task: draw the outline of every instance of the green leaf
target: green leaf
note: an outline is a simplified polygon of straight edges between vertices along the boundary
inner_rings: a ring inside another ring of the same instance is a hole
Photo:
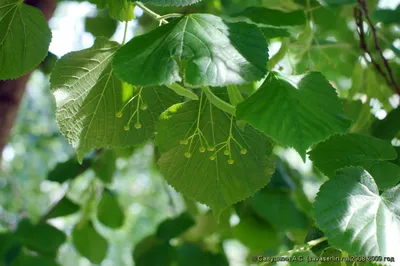
[[[139,2],[146,4],[146,3],[160,6],[185,6],[194,4],[199,2],[203,0],[143,0]]]
[[[157,266],[161,265],[170,266],[176,257],[176,252],[175,248],[171,246],[168,242],[161,240],[154,236],[150,236],[145,238],[139,243],[135,247],[133,254],[133,258],[136,266]]]
[[[133,19],[134,17],[134,12],[133,12],[135,5],[131,2],[127,0],[107,0],[107,2],[109,9],[110,16],[115,19],[121,21],[129,21]]]
[[[372,134],[376,137],[384,139],[390,141],[397,136],[397,135],[400,131],[400,108],[398,108],[393,110],[382,120],[377,120],[373,123],[372,128]]]
[[[105,189],[102,194],[102,197],[98,205],[97,210],[97,216],[99,220],[102,224],[106,226],[114,229],[119,228],[124,225],[125,216],[123,210],[120,205],[115,196],[111,191]]]
[[[182,214],[176,217],[168,219],[164,221],[158,226],[156,234],[157,237],[166,241],[168,241],[172,239],[177,237],[186,231],[195,224],[195,223],[192,217],[187,213],[182,213]]]
[[[400,245],[400,191],[399,186],[393,188],[385,191],[381,196],[372,176],[366,171],[360,168],[353,167],[337,171],[337,174],[322,185],[316,199],[314,211],[315,217],[318,227],[322,229],[328,238],[331,245],[346,251],[351,254],[363,256],[393,256],[398,255],[398,248]]]
[[[400,24],[400,5],[398,5],[396,9],[379,9],[375,10],[372,14],[372,18],[375,20],[384,24]]]
[[[400,167],[388,161],[396,158],[397,154],[393,147],[387,142],[370,136],[366,136],[355,134],[347,134],[345,135],[336,135],[332,137],[324,142],[318,144],[313,150],[309,152],[310,158],[318,169],[327,176],[332,177],[336,170],[346,167],[353,166],[361,166],[373,175],[378,186],[382,190],[397,184],[400,180]]]
[[[101,156],[92,167],[97,177],[105,183],[108,184],[112,183],[114,173],[116,169],[116,157],[115,153],[111,150],[105,150],[102,154]]]
[[[58,124],[62,133],[77,151],[78,158],[81,162],[85,153],[96,148],[137,146],[149,140],[154,134],[154,122],[163,111],[171,105],[179,101],[180,97],[166,87],[151,87],[132,89],[133,96],[125,103],[125,110],[123,106],[123,96],[121,82],[114,76],[110,62],[119,45],[99,37],[92,48],[70,53],[62,57],[57,63],[51,77],[51,83],[56,100],[57,106],[56,116]],[[130,129],[134,123],[136,128]]]
[[[118,77],[131,84],[140,86],[169,84],[183,80],[186,85],[197,86],[220,86],[247,83],[263,78],[267,71],[266,66],[268,58],[268,49],[266,41],[262,33],[256,26],[241,22],[237,23],[229,23],[216,16],[205,14],[190,14],[174,20],[167,24],[159,27],[149,33],[134,38],[120,49],[116,54],[113,61],[113,67]]]
[[[86,160],[86,158],[83,162],[81,166],[75,158],[72,158],[64,162],[59,163],[48,173],[47,180],[55,182],[62,183],[70,179],[74,179],[75,178],[85,171],[90,166],[91,162],[90,160]]]
[[[266,189],[257,193],[250,199],[251,205],[254,210],[259,216],[263,218],[271,224],[275,225],[278,230],[282,231],[294,229],[302,229],[306,230],[309,224],[306,216],[300,211],[298,209],[290,197],[290,193],[283,190],[275,189]]]
[[[263,26],[258,28],[262,31],[265,38],[268,39],[276,38],[281,37],[290,37],[291,35],[289,31],[287,29],[283,28],[276,27],[270,26]]]
[[[34,225],[28,220],[25,219],[20,222],[16,231],[15,235],[19,240],[22,243],[29,249],[37,252],[46,256],[55,257],[58,249],[65,241],[66,237],[64,233],[56,228],[46,223],[42,223]]]
[[[0,80],[11,79],[15,79],[32,70],[47,56],[48,50],[52,35],[47,22],[41,11],[34,7],[25,4],[19,0],[3,0],[0,4]]]
[[[115,32],[117,28],[118,22],[110,17],[107,13],[100,12],[96,17],[86,17],[85,20],[85,30],[90,33],[95,37],[98,37],[103,36],[107,38],[110,38]]]
[[[233,236],[251,250],[256,251],[260,251],[268,249],[275,248],[279,246],[278,233],[273,226],[261,220],[251,216],[242,217],[239,224],[232,228],[232,232]]]
[[[351,124],[350,120],[344,116],[342,105],[334,89],[321,73],[315,72],[305,74],[297,84],[290,80],[276,73],[270,73],[262,86],[253,94],[237,106],[237,118],[247,122],[284,146],[294,147],[305,160],[306,151],[311,144],[321,141],[333,134],[346,132]]]
[[[60,217],[67,216],[71,214],[75,213],[80,210],[80,206],[76,204],[66,197],[64,197],[57,205],[55,208],[48,217],[48,219],[50,219]]]
[[[177,266],[230,266],[224,254],[220,253],[215,254],[205,250],[197,245],[192,243],[185,243],[178,249],[177,262]]]
[[[5,263],[7,265],[9,258],[10,254],[14,251],[16,251],[16,257],[19,254],[21,245],[20,244],[18,240],[15,236],[14,234],[7,232],[3,233],[0,233],[0,266],[4,265],[1,263]],[[15,257],[11,258],[14,259],[14,258]]]
[[[59,266],[59,264],[52,260],[39,256],[35,256],[24,254],[20,256],[10,265],[13,266]]]
[[[48,52],[48,54],[43,62],[39,65],[39,69],[45,74],[50,74],[52,71],[58,58],[56,55],[50,52]]]
[[[100,264],[104,259],[107,253],[108,247],[107,240],[98,233],[93,226],[94,225],[90,222],[85,224],[85,225],[81,227],[75,226],[75,227],[72,233],[72,241],[76,249],[82,256],[86,258],[90,261],[95,264]]]
[[[161,115],[157,128],[156,142],[162,155],[158,163],[161,171],[170,185],[187,197],[192,198],[211,207],[217,218],[223,209],[252,195],[267,184],[274,170],[274,164],[267,156],[271,151],[271,144],[266,138],[249,126],[245,127],[243,131],[237,128],[235,119],[231,119],[227,114],[214,107],[208,102],[202,101],[204,94],[200,101],[192,101],[181,104],[174,105]],[[230,153],[227,157],[224,153]]]
[[[302,25],[306,23],[304,12],[301,10],[290,12],[284,12],[276,9],[272,9],[261,7],[249,7],[243,11],[232,16],[235,17],[245,17],[249,19],[253,22],[259,24],[273,26],[293,26]]]

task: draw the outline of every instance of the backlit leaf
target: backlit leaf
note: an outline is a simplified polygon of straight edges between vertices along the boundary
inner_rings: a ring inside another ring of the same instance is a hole
[[[131,89],[133,96],[126,102],[124,110],[122,84],[115,76],[110,63],[113,56],[119,47],[117,43],[109,41],[103,38],[98,38],[92,48],[70,53],[62,57],[57,63],[51,77],[51,83],[56,100],[57,106],[56,116],[58,124],[62,133],[77,151],[78,160],[82,161],[84,154],[96,148],[111,147],[122,147],[135,146],[143,143],[152,137],[154,133],[154,122],[165,109],[179,100],[178,96],[167,88],[157,87],[135,88]]]
[[[174,20],[167,24],[159,27],[149,33],[134,38],[120,49],[116,54],[113,61],[113,66],[117,76],[124,81],[137,86],[170,84],[179,81],[192,86],[222,86],[232,84],[248,83],[252,81],[259,80],[265,76],[267,70],[266,65],[268,58],[268,50],[266,41],[262,33],[256,26],[241,22],[237,23],[228,23],[216,16],[205,14],[190,14]]]
[[[399,255],[398,248],[400,245],[400,190],[398,186],[385,191],[380,195],[377,187],[372,176],[366,171],[360,168],[351,167],[340,170],[321,187],[316,199],[314,213],[318,227],[322,229],[328,238],[331,245],[344,250],[354,255],[365,256],[386,256],[391,257]],[[396,261],[400,258],[397,256]]]
[[[235,119],[231,119],[227,114],[214,107],[210,103],[199,100],[174,105],[161,115],[157,128],[156,142],[162,155],[158,163],[161,171],[169,184],[184,195],[211,207],[217,218],[223,209],[252,195],[267,184],[274,170],[274,163],[267,157],[271,150],[271,143],[258,132],[248,125],[242,130],[237,128]],[[196,121],[199,114],[198,127]],[[232,125],[231,136],[230,129]]]

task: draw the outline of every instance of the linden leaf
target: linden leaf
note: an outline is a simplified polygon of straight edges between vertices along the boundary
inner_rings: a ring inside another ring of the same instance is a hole
[[[322,229],[328,238],[331,245],[344,250],[354,255],[365,256],[388,256],[392,257],[398,255],[400,243],[400,190],[398,186],[385,191],[380,195],[377,187],[372,176],[366,171],[360,168],[351,167],[340,170],[335,175],[322,185],[316,199],[314,213],[317,225]]]
[[[261,134],[248,125],[242,130],[236,126],[236,121],[220,110],[214,107],[208,102],[199,101],[192,101],[172,106],[165,112],[161,116],[157,126],[156,142],[161,153],[161,157],[158,162],[161,171],[169,184],[184,195],[211,207],[216,217],[227,207],[252,195],[268,183],[274,170],[274,164],[267,156],[271,151],[271,143]]]
[[[58,124],[62,133],[77,151],[78,160],[82,161],[84,154],[96,148],[138,146],[154,136],[154,122],[163,111],[181,99],[177,95],[167,88],[163,87],[128,88],[128,92],[134,95],[124,104],[122,82],[116,78],[110,64],[111,60],[119,45],[104,38],[98,38],[92,48],[67,54],[58,61],[51,76],[51,83],[57,106],[56,116]]]
[[[25,4],[19,0],[3,0],[0,4],[0,80],[13,79],[17,78],[29,72],[46,58],[52,35],[47,22],[41,11],[34,7]]]
[[[220,18],[209,14],[191,14],[179,18],[148,33],[134,38],[120,49],[116,54],[113,61],[113,67],[117,76],[126,82],[137,86],[160,85],[181,81],[188,85],[195,86],[220,86],[247,83],[263,78],[267,71],[268,49],[266,41],[261,31],[254,25],[241,22],[237,23],[227,23]]]
[[[351,124],[351,120],[345,117],[341,103],[334,89],[326,79],[319,72],[312,72],[305,75],[297,84],[276,73],[270,73],[264,83],[257,91],[244,101],[237,106],[237,116],[239,120],[244,120],[284,146],[294,147],[305,160],[306,151],[312,144],[323,140],[336,133],[345,133]]]
[[[395,185],[400,181],[400,167],[394,163],[388,162],[398,157],[395,149],[386,141],[369,136],[354,134],[348,134],[344,135],[335,135],[324,142],[319,143],[313,150],[309,152],[310,158],[318,169],[329,177],[333,176],[336,170],[346,167],[353,166],[360,166],[367,170],[374,177],[378,187],[382,190]]]

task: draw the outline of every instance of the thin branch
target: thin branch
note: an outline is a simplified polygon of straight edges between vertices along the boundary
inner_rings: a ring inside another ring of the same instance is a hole
[[[400,96],[400,87],[396,82],[391,68],[387,59],[384,57],[382,49],[380,46],[377,31],[370,17],[368,8],[365,0],[358,0],[361,10],[357,8],[354,9],[354,14],[358,30],[358,33],[360,37],[360,47],[370,56],[371,60],[375,67],[378,71],[385,79],[389,86],[393,87],[393,88]],[[375,48],[379,54],[382,61],[389,76],[386,75],[378,63],[374,61],[372,55],[369,51],[365,39],[365,35],[363,27],[363,15],[367,21],[372,33],[374,41]]]
[[[390,82],[386,74],[381,67],[374,59],[374,58],[369,50],[365,37],[365,33],[363,23],[362,15],[362,11],[358,8],[354,8],[354,14],[356,22],[357,28],[357,32],[359,36],[360,40],[360,47],[365,53],[369,55],[371,62],[380,74],[386,81],[390,86]]]
[[[146,13],[153,18],[159,21],[164,24],[167,24],[168,22],[167,20],[163,18],[164,17],[156,13],[150,9],[145,6],[145,5],[140,2],[136,2],[136,5],[139,7]]]

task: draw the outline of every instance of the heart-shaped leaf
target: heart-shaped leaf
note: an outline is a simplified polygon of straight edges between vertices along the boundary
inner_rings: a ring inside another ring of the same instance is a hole
[[[27,73],[39,64],[48,55],[48,49],[52,35],[47,22],[41,11],[34,7],[24,4],[24,1],[16,0],[2,0],[0,6],[0,80],[11,79],[17,78]]]
[[[345,117],[341,103],[334,89],[322,74],[315,72],[311,72],[302,77],[297,84],[281,75],[273,72],[269,74],[262,86],[253,94],[248,98],[237,106],[237,116],[239,120],[244,120],[284,146],[294,147],[305,160],[306,151],[311,144],[321,141],[333,134],[346,132],[351,124],[351,120]]]
[[[57,105],[56,118],[61,131],[76,150],[79,161],[82,161],[84,154],[94,148],[135,146],[143,143],[154,135],[154,122],[163,111],[171,105],[179,101],[180,97],[166,87],[123,88],[121,81],[116,78],[110,64],[111,60],[119,45],[104,38],[98,38],[93,47],[80,51],[67,54],[58,61],[51,76],[51,83]],[[133,96],[124,103],[123,94],[125,89]],[[136,128],[130,129],[134,123]]]
[[[388,142],[369,136],[354,134],[348,134],[344,135],[334,135],[324,142],[317,144],[313,150],[309,152],[310,158],[318,169],[326,175],[330,177],[334,175],[335,171],[341,168],[352,166],[360,166],[367,170],[374,178],[379,188],[383,190],[396,184],[400,181],[400,167],[395,164],[387,161],[397,158],[397,154],[394,148]]]
[[[271,151],[271,144],[264,136],[249,126],[245,127],[243,131],[237,127],[234,119],[201,98],[200,101],[192,101],[181,104],[174,105],[161,115],[157,128],[156,142],[162,155],[158,162],[161,171],[170,185],[186,196],[206,204],[212,208],[217,218],[223,209],[252,195],[268,183],[274,170],[274,164],[267,156]]]
[[[377,187],[372,176],[366,171],[361,168],[352,167],[339,170],[336,175],[322,185],[316,199],[314,211],[315,217],[318,227],[322,229],[328,238],[331,245],[346,251],[354,255],[367,256],[399,256],[400,238],[400,185],[386,191],[380,195]],[[400,260],[400,257],[396,257],[396,261]]]
[[[113,67],[117,76],[127,83],[140,86],[170,84],[174,82],[181,81],[192,86],[222,86],[232,84],[248,83],[263,78],[267,71],[266,66],[268,58],[268,50],[266,41],[262,33],[256,26],[241,22],[237,23],[228,23],[216,16],[205,14],[190,14],[174,20],[167,24],[159,27],[151,32],[134,38],[120,49],[116,54],[113,61]]]

